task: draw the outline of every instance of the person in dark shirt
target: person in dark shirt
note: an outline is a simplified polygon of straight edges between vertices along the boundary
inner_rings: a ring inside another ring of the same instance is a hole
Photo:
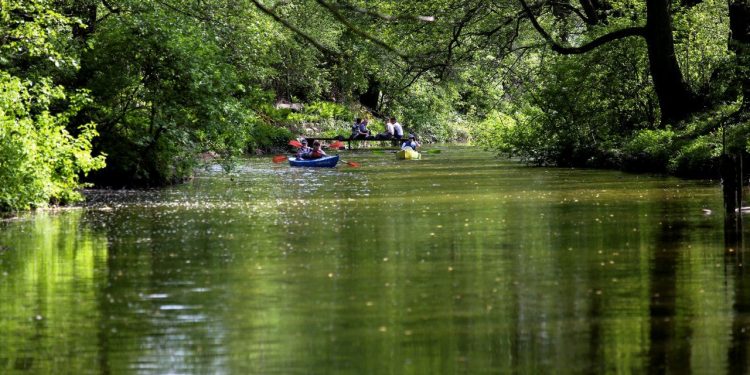
[[[296,154],[296,158],[299,159],[309,159],[312,151],[313,150],[309,147],[306,139],[302,139],[300,142],[302,146],[303,147],[300,147]]]
[[[401,149],[403,150],[410,149],[416,151],[417,149],[420,145],[416,140],[415,135],[411,134],[410,134],[408,140],[403,143]]]

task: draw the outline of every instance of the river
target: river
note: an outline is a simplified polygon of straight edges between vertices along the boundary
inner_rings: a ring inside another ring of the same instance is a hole
[[[749,371],[750,277],[742,271],[743,250],[725,247],[719,183],[598,170],[533,168],[466,147],[445,147],[419,161],[397,161],[391,153],[353,152],[341,156],[361,164],[360,168],[302,169],[271,163],[269,158],[246,158],[231,175],[212,165],[199,171],[192,182],[161,190],[88,191],[84,207],[38,212],[0,223],[0,373],[358,374],[637,373],[651,372],[723,374]]]

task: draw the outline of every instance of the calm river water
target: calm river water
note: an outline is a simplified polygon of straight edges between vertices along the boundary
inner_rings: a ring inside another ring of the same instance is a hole
[[[741,251],[725,247],[719,183],[589,170],[530,168],[470,148],[448,147],[419,161],[396,161],[393,154],[344,153],[345,159],[361,162],[361,168],[297,169],[271,163],[269,158],[245,160],[231,176],[214,167],[200,171],[193,182],[159,191],[90,191],[86,207],[34,214],[0,223],[0,373],[291,374],[330,374],[635,373],[714,374],[747,372],[750,349],[750,275],[743,272]]]

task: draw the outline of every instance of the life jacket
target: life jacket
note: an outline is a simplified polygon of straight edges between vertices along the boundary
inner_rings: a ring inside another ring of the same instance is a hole
[[[310,155],[310,158],[314,159],[321,158],[324,156],[322,150],[313,150]]]

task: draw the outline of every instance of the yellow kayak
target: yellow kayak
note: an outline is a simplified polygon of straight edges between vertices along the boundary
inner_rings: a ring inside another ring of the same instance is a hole
[[[421,154],[418,152],[411,149],[406,149],[408,150],[403,150],[399,151],[396,153],[397,159],[413,160],[417,160],[421,159]]]

